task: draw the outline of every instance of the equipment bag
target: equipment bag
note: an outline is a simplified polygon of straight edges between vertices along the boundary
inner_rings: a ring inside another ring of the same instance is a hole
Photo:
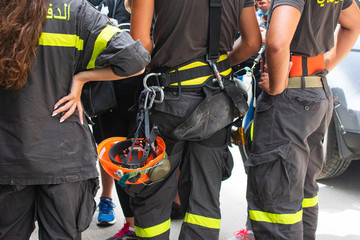
[[[94,82],[89,82],[85,84],[83,88],[81,97],[84,109],[90,117],[94,117],[104,112],[114,109],[118,107],[114,89],[113,81],[92,81]]]

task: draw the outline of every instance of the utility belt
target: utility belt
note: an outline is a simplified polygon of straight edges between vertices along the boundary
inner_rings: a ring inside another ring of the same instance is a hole
[[[244,96],[245,94],[235,83],[232,77],[232,69],[228,60],[228,56],[225,54],[220,56],[217,61],[208,61],[205,57],[201,59],[197,59],[186,63],[171,69],[164,70],[158,69],[158,73],[150,73],[144,79],[144,88],[149,91],[151,86],[158,86],[166,91],[177,91],[179,96],[168,98],[164,97],[163,100],[180,100],[181,92],[189,90],[194,91],[200,90],[204,92],[205,97],[190,116],[170,134],[171,138],[179,140],[200,140],[205,139],[221,129],[230,125],[233,121],[235,116],[240,115],[236,112],[234,106],[244,116],[248,109],[247,101]]]
[[[180,87],[185,89],[188,88],[200,87],[206,85],[216,86],[210,80],[215,79],[215,74],[213,69],[206,60],[206,56],[202,58],[193,60],[185,63],[173,68],[167,69],[155,69],[154,72],[160,72],[157,75],[157,83],[152,81],[149,83],[159,85],[163,87],[175,88]],[[230,77],[232,72],[232,71],[227,54],[222,54],[216,63],[216,67],[221,76],[225,79]]]
[[[232,71],[227,54],[222,54],[216,62],[208,60],[206,56],[202,58],[190,61],[171,69],[158,69],[158,73],[149,73],[144,79],[144,88],[149,90],[148,85],[159,86],[168,90],[178,90],[178,98],[174,98],[170,99],[164,98],[166,100],[179,100],[182,91],[199,89],[203,87],[207,87],[216,91],[223,90],[227,96],[231,98],[239,112],[243,115],[247,112],[248,106],[245,97],[246,93],[242,90],[238,88],[232,78]]]
[[[290,59],[293,64],[291,70],[289,74],[288,84],[287,88],[323,88],[323,80],[322,76],[313,75],[321,71],[325,71],[324,55],[320,54],[314,57],[308,57],[296,55],[291,55],[291,59]]]

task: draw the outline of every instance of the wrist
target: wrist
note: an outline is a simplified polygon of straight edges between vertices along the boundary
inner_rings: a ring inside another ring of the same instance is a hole
[[[76,74],[73,77],[73,82],[77,82],[76,83],[84,85],[85,83],[89,81],[89,79],[85,76],[87,76],[85,72],[80,72]]]

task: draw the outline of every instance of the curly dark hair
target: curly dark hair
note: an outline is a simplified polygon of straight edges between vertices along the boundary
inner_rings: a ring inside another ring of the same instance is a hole
[[[0,0],[0,81],[0,85],[6,89],[13,90],[19,90],[26,84],[27,80],[28,74],[35,60],[35,54],[46,18],[47,7],[46,4],[46,0]]]

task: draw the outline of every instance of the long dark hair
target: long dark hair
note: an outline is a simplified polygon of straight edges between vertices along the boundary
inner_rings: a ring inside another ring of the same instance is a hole
[[[0,81],[0,85],[6,89],[13,90],[19,90],[26,84],[29,71],[30,70],[35,59],[35,54],[46,18],[47,7],[46,4],[46,0],[0,0]]]

